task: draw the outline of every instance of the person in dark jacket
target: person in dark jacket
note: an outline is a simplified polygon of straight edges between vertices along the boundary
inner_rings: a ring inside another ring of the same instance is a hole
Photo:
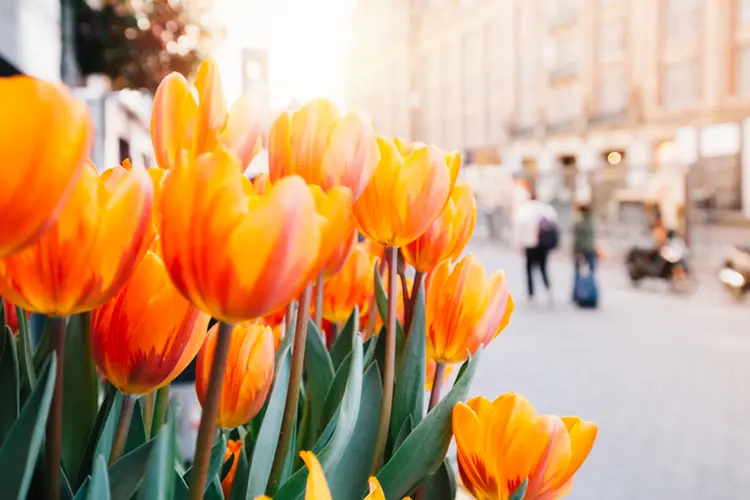
[[[597,250],[595,233],[589,205],[580,205],[579,208],[580,219],[574,224],[573,237],[573,253],[576,279],[580,274],[580,265],[585,262],[588,265],[590,274],[594,272],[596,264]]]

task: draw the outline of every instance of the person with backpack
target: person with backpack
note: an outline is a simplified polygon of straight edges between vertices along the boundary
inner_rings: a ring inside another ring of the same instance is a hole
[[[573,302],[583,307],[597,307],[598,294],[594,277],[597,254],[596,238],[589,206],[583,204],[578,206],[579,218],[574,225],[573,232],[574,283],[573,292]],[[580,272],[584,265],[588,268],[586,273]]]
[[[558,247],[559,241],[559,230],[557,214],[552,206],[536,198],[535,193],[531,190],[529,199],[520,205],[516,214],[516,239],[519,247],[523,249],[526,263],[527,289],[529,301],[533,301],[534,295],[534,281],[533,277],[534,269],[538,269],[548,295],[549,303],[553,301],[550,281],[547,268],[548,253]]]

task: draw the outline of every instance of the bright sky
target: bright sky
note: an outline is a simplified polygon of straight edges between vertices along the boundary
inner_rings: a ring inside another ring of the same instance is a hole
[[[355,0],[215,0],[215,14],[225,23],[227,30],[227,43],[215,56],[220,66],[228,101],[238,97],[240,91],[241,71],[239,64],[239,49],[244,46],[265,47],[269,49],[269,70],[270,104],[272,109],[282,108],[295,99],[306,100],[321,96],[331,98],[341,106],[343,102],[346,51],[350,35],[350,20]]]

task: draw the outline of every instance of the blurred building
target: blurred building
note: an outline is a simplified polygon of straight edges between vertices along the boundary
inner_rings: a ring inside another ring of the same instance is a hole
[[[591,198],[591,173],[615,171],[617,192],[643,185],[657,171],[675,170],[684,173],[685,167],[699,163],[694,176],[720,209],[750,215],[750,146],[750,122],[750,0],[359,0],[356,10],[347,79],[349,107],[370,113],[380,134],[403,136],[460,150],[468,164],[501,163],[512,173],[526,173],[538,179],[537,189],[544,196],[571,200],[573,196]],[[678,177],[661,176],[667,184]]]
[[[5,68],[2,73],[11,73],[10,68],[40,78],[51,80],[59,80],[61,67],[61,5],[60,0],[0,0],[0,68]]]

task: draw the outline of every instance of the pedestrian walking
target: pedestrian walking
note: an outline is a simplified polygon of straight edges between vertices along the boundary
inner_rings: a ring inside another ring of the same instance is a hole
[[[559,238],[558,217],[553,207],[547,203],[537,199],[535,193],[531,190],[529,199],[519,206],[516,215],[516,238],[518,245],[523,251],[525,256],[527,283],[527,290],[529,301],[533,301],[534,295],[534,270],[538,269],[548,296],[548,302],[553,302],[553,296],[547,266],[548,254],[558,246]]]
[[[589,205],[581,204],[578,208],[578,219],[574,225],[573,232],[573,249],[574,271],[573,302],[580,305],[585,304],[595,307],[598,299],[598,294],[594,274],[596,265],[597,251],[596,239]],[[583,266],[587,266],[587,272],[583,275],[581,270]]]

